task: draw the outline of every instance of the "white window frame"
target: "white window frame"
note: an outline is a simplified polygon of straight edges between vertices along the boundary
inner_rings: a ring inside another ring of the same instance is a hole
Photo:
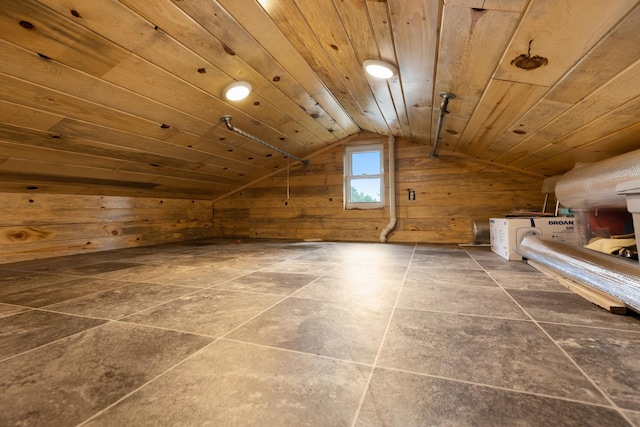
[[[353,145],[345,146],[344,173],[344,209],[372,209],[383,208],[385,204],[384,154],[384,145],[381,143],[370,143],[372,144]],[[352,179],[365,178],[380,178],[380,202],[350,202],[351,188],[351,183]],[[362,152],[378,152],[380,157],[380,173],[375,175],[353,175],[352,170],[352,154]]]

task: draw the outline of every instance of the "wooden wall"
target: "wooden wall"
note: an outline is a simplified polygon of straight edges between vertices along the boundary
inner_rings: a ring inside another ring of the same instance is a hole
[[[473,239],[472,226],[474,219],[483,220],[508,213],[515,209],[540,210],[545,196],[540,191],[543,178],[457,155],[441,152],[438,160],[429,158],[430,147],[410,143],[398,138],[396,142],[396,170],[397,226],[387,239],[392,242],[470,243]],[[340,145],[312,158],[309,168],[297,165],[289,170],[289,198],[287,198],[287,175],[284,171],[227,197],[214,202],[214,228],[216,236],[235,237],[311,239],[378,242],[381,231],[389,224],[388,194],[386,198],[387,205],[384,209],[366,210],[343,210],[343,146]],[[385,142],[385,166],[388,161],[387,137],[364,135],[350,142],[381,141]],[[415,190],[416,200],[408,200],[408,189]]]
[[[43,258],[156,244],[209,237],[213,236],[211,200],[167,199],[154,198],[24,193],[0,193],[0,263],[4,263]]]

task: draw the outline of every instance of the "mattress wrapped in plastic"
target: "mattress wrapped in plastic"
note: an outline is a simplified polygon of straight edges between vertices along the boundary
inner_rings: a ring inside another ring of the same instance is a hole
[[[573,209],[621,208],[627,208],[625,195],[618,195],[615,188],[617,184],[640,178],[640,149],[632,152],[595,163],[578,166],[561,176],[556,183],[555,192],[557,200],[564,206]]]
[[[640,313],[640,265],[631,261],[579,247],[571,246],[552,240],[544,240],[534,234],[524,237],[519,247],[518,251],[523,257],[536,262],[594,288],[609,294],[623,302],[630,308]]]

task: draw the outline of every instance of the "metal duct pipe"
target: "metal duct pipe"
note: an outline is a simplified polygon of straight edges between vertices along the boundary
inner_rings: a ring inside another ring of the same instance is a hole
[[[617,194],[615,185],[640,178],[640,150],[637,150],[594,163],[577,166],[560,177],[555,186],[556,198],[562,205],[574,209],[621,208],[627,208],[626,196]]]
[[[629,261],[580,247],[569,246],[552,240],[544,240],[534,235],[525,236],[517,250],[525,258],[537,262],[569,277],[573,278],[594,288],[609,294],[623,302],[635,311],[640,312],[640,266]]]
[[[310,165],[310,160],[304,160],[283,150],[264,141],[258,138],[235,127],[231,124],[232,116],[228,115],[220,117],[220,121],[224,122],[226,126],[229,130],[234,132],[244,137],[253,141],[261,144],[273,150],[286,156],[302,163],[306,166]]]
[[[436,130],[434,145],[433,149],[430,155],[431,158],[434,159],[438,157],[438,144],[445,113],[448,113],[447,108],[449,99],[455,99],[456,96],[454,94],[447,92],[443,92],[438,95],[444,99],[441,104],[439,117]]]

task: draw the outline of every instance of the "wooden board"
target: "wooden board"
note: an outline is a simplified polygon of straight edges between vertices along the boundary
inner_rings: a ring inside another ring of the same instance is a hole
[[[623,302],[608,294],[576,280],[565,276],[539,263],[529,260],[527,263],[569,289],[591,302],[615,314],[626,314],[627,310],[626,306]]]

